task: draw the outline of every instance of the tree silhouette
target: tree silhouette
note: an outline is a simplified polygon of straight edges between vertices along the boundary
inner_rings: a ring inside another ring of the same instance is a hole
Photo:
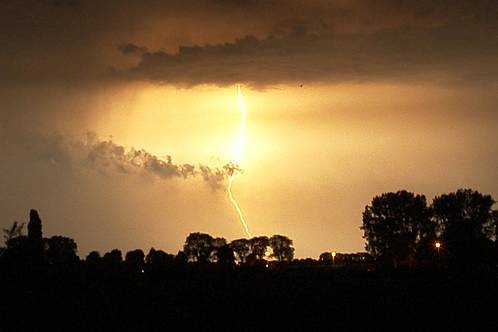
[[[188,258],[184,251],[182,251],[180,250],[174,258],[174,261],[176,264],[181,266],[187,264],[188,262]]]
[[[266,236],[261,236],[257,237],[254,237],[249,240],[252,254],[254,254],[255,255],[257,259],[262,259],[266,250],[269,245],[269,238]]]
[[[456,259],[472,263],[487,255],[484,251],[489,251],[488,247],[492,247],[491,240],[495,238],[496,234],[496,211],[491,210],[495,200],[489,195],[484,195],[476,191],[469,189],[461,189],[455,192],[435,197],[432,206],[434,219],[437,223],[439,232],[443,241],[443,249]]]
[[[136,249],[126,253],[125,259],[124,263],[126,268],[129,272],[136,272],[134,273],[140,272],[143,270],[145,263],[144,258],[145,260],[145,257],[144,252],[140,249]]]
[[[5,243],[7,243],[9,240],[19,236],[23,235],[23,229],[25,224],[23,223],[20,224],[16,221],[14,221],[11,227],[6,229],[3,229]]]
[[[123,262],[122,255],[121,251],[117,249],[113,249],[112,251],[105,253],[102,259],[102,261],[107,267],[112,268],[118,268],[122,263]]]
[[[439,196],[433,200],[433,211],[434,217],[437,222],[439,230],[446,239],[453,240],[476,240],[486,238],[491,239],[494,235],[496,227],[496,221],[492,207],[495,202],[493,198],[489,195],[484,195],[476,191],[469,189],[461,189],[456,192]]]
[[[231,266],[235,265],[235,259],[234,252],[229,245],[225,244],[225,245],[217,249],[217,253],[216,254],[218,263],[225,266]]]
[[[175,256],[167,253],[161,250],[156,250],[153,248],[151,248],[145,259],[145,264],[153,270],[161,270],[166,268],[170,266],[174,263],[175,259]]]
[[[12,263],[20,264],[21,263],[27,263],[31,261],[31,257],[33,252],[31,242],[27,236],[22,235],[9,239],[6,243],[7,248],[4,253],[5,259]]]
[[[332,263],[333,259],[331,252],[324,252],[320,254],[319,259],[320,262],[328,264]]]
[[[185,241],[184,248],[184,252],[187,256],[190,261],[195,261],[204,263],[208,262],[215,248],[214,245],[214,239],[211,235],[197,232],[189,234]]]
[[[30,240],[37,241],[41,241],[42,237],[42,222],[39,216],[37,211],[31,208],[30,213],[30,219],[28,225],[28,237]]]
[[[493,240],[497,243],[498,243],[498,210],[494,210],[493,212],[493,216],[494,230],[492,236]]]
[[[247,256],[251,253],[251,249],[250,242],[249,240],[242,238],[244,239],[237,239],[232,241],[229,245],[230,247],[236,255],[238,261],[242,264],[246,262]]]
[[[97,265],[101,263],[102,259],[102,258],[99,252],[97,251],[91,251],[87,256],[85,260],[88,263],[92,265]]]
[[[294,255],[293,241],[287,237],[282,235],[273,235],[269,240],[269,244],[273,251],[273,256],[279,261],[290,261],[293,259]]]
[[[77,254],[77,246],[76,242],[72,239],[67,237],[61,236],[54,236],[46,240],[46,249],[45,253],[47,258],[50,263],[55,264],[66,264],[73,263],[79,260]]]
[[[258,263],[259,259],[257,257],[254,253],[250,253],[246,258],[246,264],[250,266],[254,266]]]
[[[379,196],[373,198],[371,205],[365,207],[363,214],[363,224],[361,228],[364,232],[364,237],[367,241],[366,248],[368,252],[377,259],[381,258],[387,261],[390,261],[396,266],[398,262],[411,256],[415,253],[417,245],[423,240],[429,237],[434,237],[434,224],[430,219],[430,211],[427,206],[425,196],[421,195],[416,195],[406,191],[399,191],[395,193],[385,193]]]
[[[22,234],[22,225],[20,226],[15,222],[11,228],[4,230],[4,237],[6,240],[7,247],[4,254],[7,260],[11,262],[21,263],[29,265],[38,265],[43,263],[45,259],[44,254],[44,241],[42,237],[42,223],[36,210],[30,210],[30,219],[28,225],[28,236],[19,235]]]
[[[219,257],[218,252],[219,250],[227,245],[226,239],[219,237],[218,238],[214,238],[212,241],[212,252],[211,252],[209,260],[212,261],[218,261]],[[233,256],[233,251],[232,254]]]

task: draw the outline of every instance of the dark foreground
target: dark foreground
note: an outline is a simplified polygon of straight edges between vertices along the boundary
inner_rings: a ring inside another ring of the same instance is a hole
[[[216,266],[198,267],[189,265],[161,271],[130,272],[116,271],[102,271],[81,266],[44,269],[27,268],[15,271],[1,271],[2,293],[0,312],[1,331],[126,331],[211,330],[245,331],[268,330],[305,330],[309,331],[330,330],[422,330],[429,331],[446,330],[453,331],[498,330],[498,287],[496,271],[437,272],[433,271],[417,272],[371,272],[309,267],[272,269],[254,268],[228,269]]]

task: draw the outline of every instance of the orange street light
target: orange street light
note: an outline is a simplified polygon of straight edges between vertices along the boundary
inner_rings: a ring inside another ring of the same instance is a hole
[[[441,242],[437,241],[436,240],[435,244],[434,244],[438,254],[438,258],[440,255],[440,249],[442,245],[441,246]]]
[[[335,260],[336,252],[334,251],[331,252],[333,264],[335,264]]]

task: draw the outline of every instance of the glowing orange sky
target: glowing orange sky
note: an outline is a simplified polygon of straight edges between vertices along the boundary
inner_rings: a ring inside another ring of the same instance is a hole
[[[461,186],[475,186],[493,192],[493,185],[486,180],[493,170],[478,165],[487,148],[479,146],[480,140],[493,135],[493,121],[476,118],[470,122],[464,106],[456,99],[455,90],[418,86],[362,85],[281,86],[261,91],[245,88],[245,98],[249,109],[244,158],[244,175],[237,180],[237,196],[254,234],[285,233],[295,240],[298,256],[314,255],[331,248],[340,251],[361,251],[364,245],[359,228],[363,208],[375,194],[402,188],[425,193],[429,196]],[[142,147],[160,156],[170,154],[178,162],[196,161],[205,163],[218,164],[232,157],[234,139],[238,134],[239,117],[235,86],[223,88],[209,86],[187,89],[141,85],[124,89],[122,94],[116,94],[101,106],[103,110],[92,127],[102,138],[112,134],[114,140],[126,146]],[[173,251],[181,245],[184,233],[200,230],[232,239],[244,236],[223,190],[212,192],[194,180],[147,184],[146,189],[131,184],[112,189],[118,195],[125,194],[124,202],[135,198],[125,198],[131,191],[146,197],[134,203],[140,214],[124,218],[132,226],[139,219],[141,226],[132,229],[150,228],[166,235],[154,245],[165,246]],[[478,178],[473,173],[478,166],[486,175]],[[162,196],[171,190],[173,185],[176,198]],[[141,236],[146,240],[151,234],[145,231]],[[157,220],[159,216],[168,220],[165,224]],[[172,230],[177,238],[168,241]],[[129,241],[123,233],[124,244]]]
[[[240,122],[236,84],[242,84],[248,114],[244,146],[243,175],[237,178],[235,191],[253,235],[285,234],[294,240],[297,257],[316,256],[325,251],[362,251],[361,212],[375,194],[403,189],[426,194],[429,202],[434,195],[467,186],[498,198],[498,115],[496,111],[498,79],[498,47],[492,37],[498,30],[498,7],[495,1],[459,2],[451,6],[431,1],[393,2],[299,0],[238,2],[208,0],[196,1],[144,3],[126,0],[117,5],[111,1],[45,2],[27,0],[24,6],[11,2],[0,5],[0,31],[5,31],[0,59],[0,150],[3,156],[0,165],[2,228],[14,220],[24,221],[30,208],[39,209],[46,234],[62,234],[74,237],[83,256],[90,250],[127,249],[157,247],[176,254],[189,232],[202,231],[231,240],[245,236],[227,196],[226,186],[214,190],[201,178],[159,178],[151,172],[128,172],[97,168],[88,161],[83,144],[87,131],[129,148],[143,149],[162,158],[171,155],[173,162],[219,166],[232,159]]]

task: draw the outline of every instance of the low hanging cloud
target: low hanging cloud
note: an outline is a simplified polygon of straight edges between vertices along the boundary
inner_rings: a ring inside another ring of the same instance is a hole
[[[229,162],[219,167],[212,167],[200,164],[174,164],[170,155],[162,159],[142,149],[128,148],[113,142],[112,140],[100,140],[93,134],[88,134],[86,141],[78,145],[83,152],[89,165],[93,168],[100,170],[111,170],[123,173],[133,173],[144,172],[155,176],[161,179],[184,178],[202,177],[213,189],[218,189],[223,185],[227,178],[237,173],[242,171],[239,166],[233,163]]]
[[[142,55],[146,53],[148,49],[145,47],[136,45],[132,43],[126,43],[118,45],[118,50],[124,55]]]
[[[497,20],[481,23],[467,20],[450,22],[440,26],[428,27],[404,26],[366,33],[309,32],[305,25],[297,24],[284,34],[273,34],[266,38],[247,36],[232,42],[200,46],[181,46],[176,54],[162,51],[148,51],[141,54],[139,63],[123,73],[127,78],[170,84],[190,86],[207,83],[222,85],[244,82],[254,86],[261,86],[293,82],[330,82],[334,83],[357,81],[439,81],[472,84],[485,82],[494,84],[498,75],[498,42],[489,36],[498,35],[498,24]],[[133,45],[130,49],[144,49],[144,47]]]
[[[200,178],[214,190],[222,188],[229,177],[244,171],[237,165],[231,162],[221,163],[216,166],[201,164],[175,163],[172,157],[168,155],[163,158],[157,156],[143,149],[137,149],[133,147],[125,147],[109,139],[103,140],[93,133],[88,133],[84,139],[71,139],[65,136],[57,134],[37,134],[17,139],[9,139],[8,135],[0,144],[0,149],[8,155],[12,155],[34,168],[51,169],[60,175],[64,174],[68,177],[78,174],[78,170],[88,170],[108,176],[118,173],[133,175],[145,174],[162,181],[177,179],[185,179]]]

